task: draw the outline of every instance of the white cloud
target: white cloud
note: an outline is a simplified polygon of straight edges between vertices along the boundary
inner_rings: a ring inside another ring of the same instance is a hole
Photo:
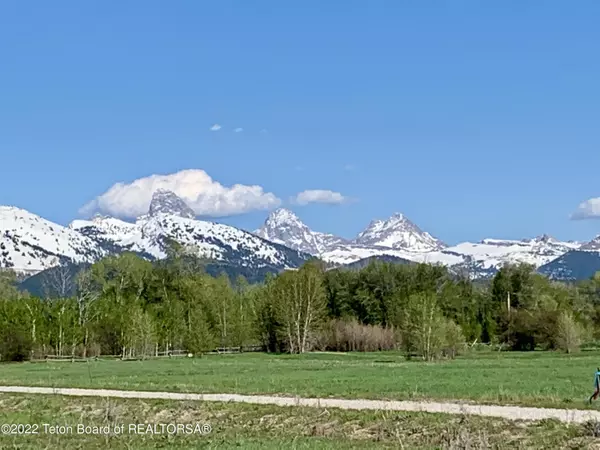
[[[218,131],[222,128],[221,125],[217,124],[213,124],[210,128],[210,131]]]
[[[301,205],[306,205],[312,203],[335,204],[341,204],[347,202],[348,198],[344,196],[340,193],[329,190],[306,190],[296,195],[292,200],[292,202]]]
[[[238,184],[228,187],[222,185],[210,177],[205,171],[197,169],[190,169],[167,175],[153,175],[138,179],[130,183],[118,183],[114,185],[106,192],[87,204],[80,210],[80,214],[89,215],[98,212],[124,218],[135,218],[147,213],[154,192],[159,189],[164,189],[172,191],[180,197],[194,210],[197,215],[213,217],[221,217],[235,215],[257,210],[267,210],[281,205],[281,200],[272,193],[265,192],[261,186],[255,185],[250,186]]]
[[[243,128],[236,128],[233,130],[235,133],[239,133],[243,131]]]
[[[351,164],[347,164],[342,168],[346,171],[353,171],[355,168],[355,166]]]
[[[571,215],[571,219],[573,220],[596,219],[600,219],[600,197],[589,199],[581,203],[577,208],[575,212]]]

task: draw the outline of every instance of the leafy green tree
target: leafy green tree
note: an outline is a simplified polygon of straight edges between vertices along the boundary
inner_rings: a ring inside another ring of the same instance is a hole
[[[152,319],[149,314],[140,307],[136,305],[130,312],[128,316],[128,326],[125,335],[125,347],[127,348],[129,357],[139,356],[143,359],[153,354],[155,350],[156,337]]]
[[[304,353],[311,349],[312,340],[316,338],[316,332],[326,316],[326,307],[327,303],[324,285],[322,268],[312,263],[307,263],[297,271],[286,271],[278,277],[275,286],[275,292],[278,298],[276,305],[276,313],[290,353]]]
[[[50,317],[49,324],[49,332],[50,342],[54,349],[56,355],[62,356],[67,355],[73,355],[76,347],[81,340],[81,330],[78,326],[76,304],[74,300],[69,298],[55,298],[48,301]]]
[[[279,352],[283,350],[280,330],[283,325],[279,321],[277,312],[278,294],[281,290],[281,279],[268,275],[265,284],[259,288],[255,295],[253,304],[254,310],[254,326],[256,337],[265,351],[272,352]]]
[[[449,318],[445,318],[442,324],[443,336],[443,341],[442,354],[453,359],[466,348],[466,343],[462,327]]]
[[[152,271],[152,264],[131,253],[125,253],[120,255],[109,257],[93,265],[91,269],[93,278],[102,288],[101,294],[103,298],[102,307],[99,312],[102,316],[103,325],[110,330],[109,335],[105,335],[113,352],[117,351],[125,357],[127,348],[127,341],[126,337],[128,322],[128,312],[141,304],[146,290],[150,282]]]
[[[581,338],[583,334],[583,330],[580,324],[578,324],[570,312],[563,311],[558,318],[556,332],[556,343],[558,348],[568,353],[572,353],[579,350],[581,343]]]
[[[22,361],[30,358],[33,352],[33,347],[34,343],[32,337],[31,316],[28,315],[26,304],[30,299],[19,299],[19,295],[9,288],[4,291],[7,297],[14,295],[14,297],[6,299],[0,298],[0,361]],[[37,317],[38,311],[36,306],[32,305]]]
[[[0,268],[0,299],[9,300],[18,298],[20,295],[17,288],[17,278],[15,272],[9,269]]]
[[[479,316],[481,305],[483,300],[470,281],[464,277],[457,280],[447,280],[442,286],[439,292],[439,303],[443,314],[461,327],[463,338],[468,339],[471,343],[481,339],[482,331],[482,325],[479,321]]]
[[[409,354],[415,353],[427,361],[435,360],[440,354],[444,346],[446,337],[446,320],[443,316],[439,307],[436,295],[433,293],[421,293],[417,294],[413,294],[409,299],[408,307],[404,325],[404,338],[403,340],[405,348]]]

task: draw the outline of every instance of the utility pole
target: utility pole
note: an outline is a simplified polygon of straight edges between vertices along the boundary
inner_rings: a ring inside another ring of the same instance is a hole
[[[507,333],[508,331],[507,338],[507,343],[510,343],[511,329],[511,307],[510,296],[510,292],[508,292],[507,295],[507,319],[508,317],[507,324]]]

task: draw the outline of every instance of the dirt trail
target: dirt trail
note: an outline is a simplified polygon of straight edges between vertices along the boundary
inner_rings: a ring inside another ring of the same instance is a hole
[[[378,400],[284,397],[262,395],[208,394],[178,393],[143,391],[132,391],[97,389],[59,388],[15,386],[0,386],[0,393],[47,394],[74,396],[150,399],[183,400],[221,402],[232,402],[286,406],[297,406],[362,410],[414,411],[463,415],[474,415],[503,418],[514,420],[531,420],[556,419],[562,422],[571,423],[582,423],[588,421],[600,421],[600,411],[586,410],[575,410],[489,405],[465,404],[446,402],[412,401],[382,401]]]

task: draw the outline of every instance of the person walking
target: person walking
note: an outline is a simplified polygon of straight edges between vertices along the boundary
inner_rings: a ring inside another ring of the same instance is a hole
[[[600,368],[597,368],[594,379],[594,392],[590,398],[589,399],[589,404],[591,404],[593,400],[596,400],[600,394]]]

